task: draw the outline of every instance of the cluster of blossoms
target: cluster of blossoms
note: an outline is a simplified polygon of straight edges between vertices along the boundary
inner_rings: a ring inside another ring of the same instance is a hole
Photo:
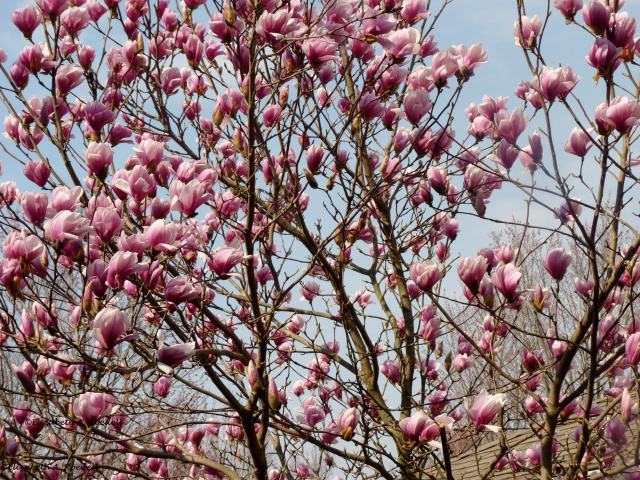
[[[4,233],[0,266],[0,348],[14,375],[0,390],[0,404],[13,414],[0,425],[0,461],[25,462],[67,454],[91,474],[110,471],[112,480],[146,477],[297,479],[326,476],[332,468],[346,475],[422,478],[413,466],[429,457],[434,478],[443,458],[463,453],[465,442],[480,445],[529,420],[537,442],[524,453],[500,451],[493,467],[551,472],[563,449],[554,431],[559,421],[598,418],[575,429],[578,464],[596,462],[636,480],[627,452],[638,423],[637,388],[640,359],[640,324],[632,315],[640,269],[638,239],[626,220],[625,180],[634,179],[631,149],[640,114],[640,104],[624,89],[618,89],[566,138],[565,153],[582,159],[599,154],[603,184],[615,168],[619,195],[613,208],[572,197],[572,177],[561,178],[550,132],[533,131],[534,120],[571,104],[580,80],[571,67],[545,66],[540,53],[542,19],[523,15],[515,22],[515,44],[534,59],[531,79],[515,90],[525,106],[507,107],[507,97],[486,97],[466,109],[467,139],[455,134],[452,112],[462,90],[489,57],[482,44],[439,47],[431,33],[435,21],[424,0],[228,1],[183,0],[180,12],[170,0],[38,0],[11,15],[28,46],[0,55],[7,78],[0,96],[9,110],[4,123],[7,146],[20,157],[24,179],[0,182],[0,219]],[[458,256],[469,213],[480,219],[493,213],[489,202],[509,187],[527,192],[527,205],[540,204],[570,245],[524,249],[507,244],[479,249],[476,258]],[[582,19],[595,40],[585,60],[611,92],[615,81],[640,53],[635,20],[622,10],[623,0],[554,0],[554,6],[569,23]],[[305,444],[320,451],[324,463],[311,469]],[[44,469],[47,480],[59,480],[61,463],[53,460]],[[510,171],[518,158],[531,177],[530,185]],[[104,46],[90,46],[94,31],[105,32]],[[553,183],[553,189],[533,183],[534,171]],[[457,290],[453,298],[445,292],[454,270]],[[569,271],[575,285],[567,299]],[[14,470],[15,480],[25,479],[24,470]],[[623,246],[621,230],[632,239]],[[601,214],[611,221],[601,228]]]

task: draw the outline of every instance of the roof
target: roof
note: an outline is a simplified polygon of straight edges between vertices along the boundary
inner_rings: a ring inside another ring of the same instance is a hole
[[[524,456],[527,449],[540,444],[540,439],[535,432],[541,430],[534,425],[530,427],[508,432],[504,440],[505,447],[502,448],[500,439],[482,443],[476,445],[470,444],[463,447],[459,440],[452,450],[460,449],[459,453],[451,452],[452,475],[455,480],[479,480],[484,478],[496,480],[509,479],[527,480],[540,478],[539,470],[533,469],[531,465],[524,465],[516,471],[508,464],[499,471],[492,468],[502,456],[516,450]],[[582,419],[575,416],[558,425],[555,438],[558,443],[557,462],[558,476],[562,476],[573,460],[577,451],[578,445],[572,438],[576,429],[581,425]],[[627,433],[628,445],[616,453],[615,465],[623,465],[624,459],[629,459],[626,465],[633,465],[635,443],[640,441],[640,431],[637,418],[629,426]],[[446,480],[446,474],[442,463],[433,463],[429,473],[438,479]],[[591,438],[598,434],[600,438],[598,445],[611,445],[611,441],[604,438],[604,428],[598,433],[591,433]],[[593,459],[590,466],[595,471],[600,472],[599,464]],[[498,437],[497,433],[492,435],[493,439]],[[488,439],[489,435],[482,438]]]

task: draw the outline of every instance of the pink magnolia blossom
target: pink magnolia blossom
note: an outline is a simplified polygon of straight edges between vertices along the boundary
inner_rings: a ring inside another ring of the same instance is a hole
[[[96,132],[100,131],[103,127],[112,122],[115,118],[115,113],[110,110],[102,103],[98,101],[94,101],[86,104],[84,111],[84,117],[89,127]]]
[[[435,88],[442,89],[447,83],[449,78],[450,78],[459,70],[457,59],[450,50],[442,50],[433,56],[431,68],[431,79]]]
[[[191,282],[180,276],[179,277],[175,277],[168,282],[165,287],[165,297],[167,301],[176,305],[192,300],[200,296],[200,292],[198,288],[194,287]]]
[[[87,148],[84,157],[87,164],[87,171],[89,175],[96,175],[99,179],[104,180],[107,176],[109,167],[113,164],[113,151],[110,145],[106,143],[101,143],[91,142]]]
[[[331,40],[325,39],[313,39],[307,40],[302,44],[302,50],[306,56],[309,63],[314,69],[320,69],[326,62],[337,60],[336,54],[337,44]]]
[[[183,47],[185,55],[189,64],[193,66],[197,65],[201,62],[204,52],[204,46],[202,42],[198,36],[193,34],[188,36],[187,40],[183,43]]]
[[[418,442],[427,422],[429,418],[428,414],[423,410],[420,410],[410,417],[405,418],[400,421],[399,424],[401,430],[411,442]]]
[[[22,195],[21,205],[25,216],[31,223],[38,224],[44,222],[47,214],[48,198],[46,193],[27,192]]]
[[[517,290],[522,274],[521,269],[510,263],[508,264],[501,263],[493,271],[491,277],[494,286],[509,302],[513,302],[517,300],[519,293]]]
[[[497,131],[504,140],[511,144],[515,144],[519,136],[526,128],[528,124],[528,116],[524,115],[521,108],[517,107],[512,114],[509,114],[507,110],[503,109],[495,113],[494,118],[495,127]]]
[[[629,16],[628,12],[619,12],[610,20],[609,31],[607,32],[607,36],[616,47],[634,50],[634,35],[636,31],[637,22],[634,17]]]
[[[95,425],[99,420],[116,412],[118,408],[116,399],[113,395],[102,393],[96,393],[91,392],[82,394],[76,398],[73,404],[73,414],[79,419],[88,427]]]
[[[522,348],[521,355],[524,367],[527,372],[534,372],[540,368],[545,364],[543,356],[543,352],[540,350],[531,351],[526,348]]]
[[[295,32],[299,27],[292,12],[285,10],[280,10],[272,13],[266,12],[261,15],[256,24],[256,33],[270,44],[275,45],[279,44],[285,37]]]
[[[172,182],[169,191],[171,198],[171,209],[179,212],[187,216],[193,216],[199,207],[211,199],[212,195],[206,192],[206,185],[201,183],[198,179],[194,179],[186,184],[178,180]]]
[[[458,60],[459,74],[463,79],[474,75],[475,69],[482,65],[487,63],[489,53],[483,50],[483,44],[479,43],[469,47],[462,45],[455,48],[458,54]]]
[[[293,334],[297,334],[304,330],[305,322],[303,318],[299,315],[293,315],[285,325],[287,329],[293,333]]]
[[[635,365],[637,366],[640,362],[640,332],[636,332],[628,337],[626,341],[625,348],[627,359],[630,365]]]
[[[489,395],[486,389],[483,389],[481,393],[477,396],[473,405],[470,409],[466,398],[464,402],[464,408],[468,416],[478,429],[486,429],[495,432],[500,432],[501,427],[489,425],[497,415],[505,404],[505,395],[501,393],[493,395]]]
[[[251,388],[253,389],[256,383],[259,379],[259,373],[257,369],[256,363],[252,360],[251,360],[245,369],[245,375],[248,382]]]
[[[569,202],[564,202],[556,212],[556,217],[560,219],[563,222],[574,222],[581,213],[582,209],[581,199],[572,198]]]
[[[409,0],[408,4],[403,4],[403,7],[400,13],[401,18],[410,25],[412,25],[421,20],[427,19],[430,15],[430,12],[426,10],[425,4],[424,0]],[[432,39],[434,37],[428,37]],[[423,57],[428,55],[422,55]]]
[[[309,397],[304,399],[302,403],[302,409],[294,409],[295,411],[303,413],[304,416],[298,416],[297,419],[300,422],[312,427],[321,422],[325,419],[326,415],[323,408],[317,404],[316,397]]]
[[[477,293],[479,289],[481,280],[483,279],[488,267],[487,261],[484,257],[480,256],[475,259],[465,258],[460,261],[457,268],[458,275],[462,281],[472,293]]]
[[[154,392],[159,396],[163,398],[167,396],[169,392],[172,382],[172,378],[163,375],[155,382],[154,387]]]
[[[322,163],[325,151],[323,147],[319,145],[312,145],[307,149],[306,156],[307,166],[310,172],[314,173],[314,174],[318,172]]]
[[[32,438],[37,438],[47,424],[47,420],[36,413],[33,413],[25,420],[24,427]]]
[[[276,125],[282,121],[285,116],[286,112],[282,112],[282,108],[279,104],[275,104],[265,110],[263,114],[263,123],[266,128],[270,128]]]
[[[583,7],[583,0],[554,0],[553,6],[569,21],[573,20],[575,16]]]
[[[385,107],[380,103],[380,98],[371,92],[366,92],[362,94],[362,95],[358,105],[359,106],[359,110],[364,121],[370,121],[383,115],[385,111]]]
[[[311,301],[320,293],[320,286],[315,282],[311,281],[307,281],[302,284],[299,288],[300,292],[303,296],[299,299],[302,301],[306,300]]]
[[[433,448],[443,449],[441,442],[433,440],[440,440],[441,436],[441,432],[440,428],[443,424],[445,434],[450,433],[452,430],[455,419],[447,415],[438,415],[432,419],[430,418],[426,423],[420,435],[420,442],[426,442]]]
[[[90,19],[87,9],[78,7],[72,7],[62,13],[61,18],[62,26],[61,31],[72,37],[77,37],[80,33],[80,32],[88,27]]]
[[[360,420],[360,415],[355,407],[352,407],[341,412],[336,421],[336,424],[341,433],[344,440],[349,441],[353,436],[355,430]]]
[[[58,213],[48,222],[44,226],[46,236],[52,241],[58,240],[61,242],[77,241],[83,237],[92,230],[87,219],[79,213],[64,210]]]
[[[51,361],[51,365],[50,378],[53,380],[58,380],[64,385],[69,385],[79,366],[71,362],[77,362],[77,360],[70,356],[62,354],[58,356],[56,359]],[[69,361],[69,363],[64,361]]]
[[[234,267],[242,262],[252,257],[245,255],[241,249],[229,247],[223,247],[214,252],[211,258],[206,261],[209,268],[222,278],[229,278],[230,274]]]
[[[68,2],[65,0],[36,0],[36,3],[46,17],[49,17],[50,19],[54,18],[58,16],[68,8]]]
[[[32,375],[30,375],[22,368],[16,365],[12,364],[12,368],[18,380],[23,387],[26,393],[35,393],[36,389],[36,386],[32,378]]]
[[[98,207],[94,213],[91,222],[94,232],[102,242],[106,242],[110,241],[115,236],[120,233],[126,222],[114,209],[105,207]]]
[[[599,36],[606,31],[609,25],[610,15],[611,14],[607,4],[598,0],[593,0],[584,5],[583,10],[583,19],[586,25],[591,28],[594,33]]]
[[[564,97],[571,92],[578,82],[579,78],[570,67],[554,69],[548,66],[544,66],[539,76],[539,89],[537,89],[547,101],[551,102],[555,101],[557,97]]]
[[[140,272],[146,269],[146,265],[140,264],[138,260],[138,256],[132,252],[117,251],[113,256],[109,262],[106,284],[117,290],[123,289],[125,281],[129,276]]]
[[[89,17],[92,21],[97,22],[107,11],[106,7],[100,3],[100,0],[87,0],[86,6],[88,13]]]
[[[136,165],[128,175],[128,181],[121,179],[115,180],[115,174],[114,177],[114,186],[118,188],[129,195],[138,202],[141,202],[153,194],[156,190],[157,185],[154,179],[142,165]]]
[[[18,89],[22,89],[26,88],[29,82],[29,75],[30,71],[28,67],[23,65],[20,61],[16,61],[10,68],[10,73],[11,79]],[[39,65],[37,65],[38,69],[39,71]]]
[[[22,425],[32,412],[31,411],[31,404],[23,401],[19,401],[14,405],[12,413],[14,419],[18,424]]]
[[[92,325],[91,335],[96,341],[96,348],[103,354],[108,354],[118,345],[126,341],[139,338],[138,334],[134,334],[123,336],[130,328],[130,321],[128,316],[120,310],[113,308],[107,308],[100,311],[96,316]]]
[[[401,365],[399,361],[387,360],[380,366],[380,372],[387,377],[392,384],[397,384],[401,377]]]
[[[474,358],[469,356],[466,354],[459,354],[453,359],[452,366],[458,373],[466,370],[472,366],[474,362]]]
[[[530,292],[530,295],[528,301],[536,310],[536,311],[540,312],[548,307],[548,301],[550,297],[550,293],[545,287],[544,289],[539,283],[534,290]]]
[[[354,298],[358,304],[363,308],[371,304],[375,304],[375,301],[371,300],[372,292],[365,289],[354,292]]]
[[[528,395],[525,401],[525,408],[528,414],[531,415],[540,414],[545,412],[544,406],[539,403],[530,395]]]
[[[33,33],[40,24],[41,22],[41,16],[39,11],[32,5],[29,5],[23,8],[19,8],[12,13],[12,21],[17,28],[21,31],[26,38],[30,39]]]
[[[389,54],[398,59],[402,59],[408,56],[417,54],[420,48],[419,42],[420,40],[420,31],[415,28],[405,28],[396,30],[381,39],[381,43]]]
[[[57,90],[59,95],[65,95],[71,92],[75,88],[84,82],[84,73],[82,69],[69,64],[66,64],[59,68],[57,72],[55,81]]]
[[[514,31],[513,35],[515,39],[515,44],[524,48],[531,48],[535,46],[542,27],[542,21],[538,14],[531,18],[525,15],[524,15],[520,18],[520,22],[516,21],[514,25]]]
[[[195,342],[184,343],[167,346],[164,345],[164,333],[160,330],[157,335],[158,343],[157,359],[158,361],[158,368],[165,373],[171,373],[173,368],[178,366],[185,361],[189,360],[195,353]]]
[[[618,96],[612,100],[609,105],[605,104],[598,107],[596,111],[596,116],[599,117],[604,124],[609,126],[608,130],[613,129],[617,130],[621,134],[625,133],[637,125],[640,117],[640,106],[637,101],[622,96]]]
[[[627,433],[629,429],[621,420],[620,418],[616,416],[610,421],[608,426],[605,432],[605,437],[611,442],[609,443],[613,449],[617,450],[621,449],[628,445]]]
[[[417,262],[410,267],[410,275],[411,279],[422,291],[430,291],[442,277],[442,275],[437,264],[433,262]]]
[[[404,97],[403,104],[405,114],[408,121],[414,124],[418,124],[425,114],[429,112],[432,106],[429,93],[425,90],[415,90],[407,92]]]
[[[623,52],[622,48],[619,48],[605,38],[596,38],[595,42],[589,51],[589,55],[585,57],[588,64],[597,70],[597,74],[606,79],[610,77],[613,72],[617,69],[621,62],[620,58]]]
[[[565,254],[565,248],[557,248],[550,251],[543,265],[546,271],[556,280],[560,281],[564,276],[568,267],[572,260],[572,254]]]
[[[565,144],[564,150],[566,152],[579,157],[585,157],[590,148],[593,146],[587,134],[582,130],[577,127],[575,127],[572,131],[570,138]],[[591,128],[588,133],[592,132]]]

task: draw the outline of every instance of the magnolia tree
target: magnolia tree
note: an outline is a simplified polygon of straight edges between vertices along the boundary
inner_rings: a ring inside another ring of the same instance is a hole
[[[513,4],[515,48],[530,70],[511,99],[484,97],[479,105],[461,105],[460,95],[489,57],[482,45],[439,46],[435,26],[448,2],[381,0],[256,0],[39,0],[12,13],[15,32],[25,46],[1,55],[5,175],[0,191],[3,258],[0,262],[0,409],[0,474],[1,478],[214,479],[428,479],[490,478],[498,472],[547,478],[640,478],[637,406],[640,322],[635,312],[639,274],[636,189],[640,41],[635,41],[636,20],[624,11],[624,0],[561,0]],[[548,21],[563,17],[586,55],[573,59],[597,81],[545,61],[543,37]],[[510,243],[494,244],[471,232],[486,221],[513,223]],[[562,134],[550,128],[556,116],[572,126]],[[471,464],[465,453],[494,444]],[[529,444],[511,445],[518,432],[529,432]]]

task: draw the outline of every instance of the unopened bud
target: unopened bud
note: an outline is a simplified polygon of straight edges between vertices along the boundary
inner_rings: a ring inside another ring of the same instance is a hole
[[[230,6],[226,6],[224,9],[224,14],[225,22],[226,22],[228,26],[233,26],[236,20],[236,14],[234,9]]]
[[[314,176],[311,172],[306,169],[302,169],[304,170],[304,174],[308,183],[311,188],[316,189],[318,188],[318,184]]]
[[[390,157],[386,156],[383,161],[381,165],[379,170],[382,175],[384,176],[385,173],[384,173],[388,164],[389,158]]]
[[[137,44],[138,52],[143,52],[144,50],[144,42],[142,34],[139,32],[138,31],[137,40]]]
[[[215,126],[218,127],[221,125],[224,119],[224,113],[218,108],[216,108],[213,113],[212,120]]]
[[[327,185],[327,190],[330,191],[333,189],[335,182],[336,177],[336,173],[333,173],[330,177],[328,182]]]
[[[485,305],[490,309],[493,309],[494,305],[494,295],[492,294],[488,294],[483,297]]]
[[[76,253],[75,258],[76,262],[81,265],[82,264],[84,263],[86,256],[85,258],[85,253],[84,248],[79,248]]]
[[[279,104],[281,108],[285,108],[288,103],[289,93],[289,88],[290,87],[286,86],[280,91],[279,98]]]
[[[14,297],[18,296],[21,291],[21,286],[22,278],[19,276],[15,276],[7,283],[6,287],[9,294]]]
[[[375,35],[368,33],[364,35],[364,40],[369,44],[373,44],[377,42],[378,41],[378,37]]]

